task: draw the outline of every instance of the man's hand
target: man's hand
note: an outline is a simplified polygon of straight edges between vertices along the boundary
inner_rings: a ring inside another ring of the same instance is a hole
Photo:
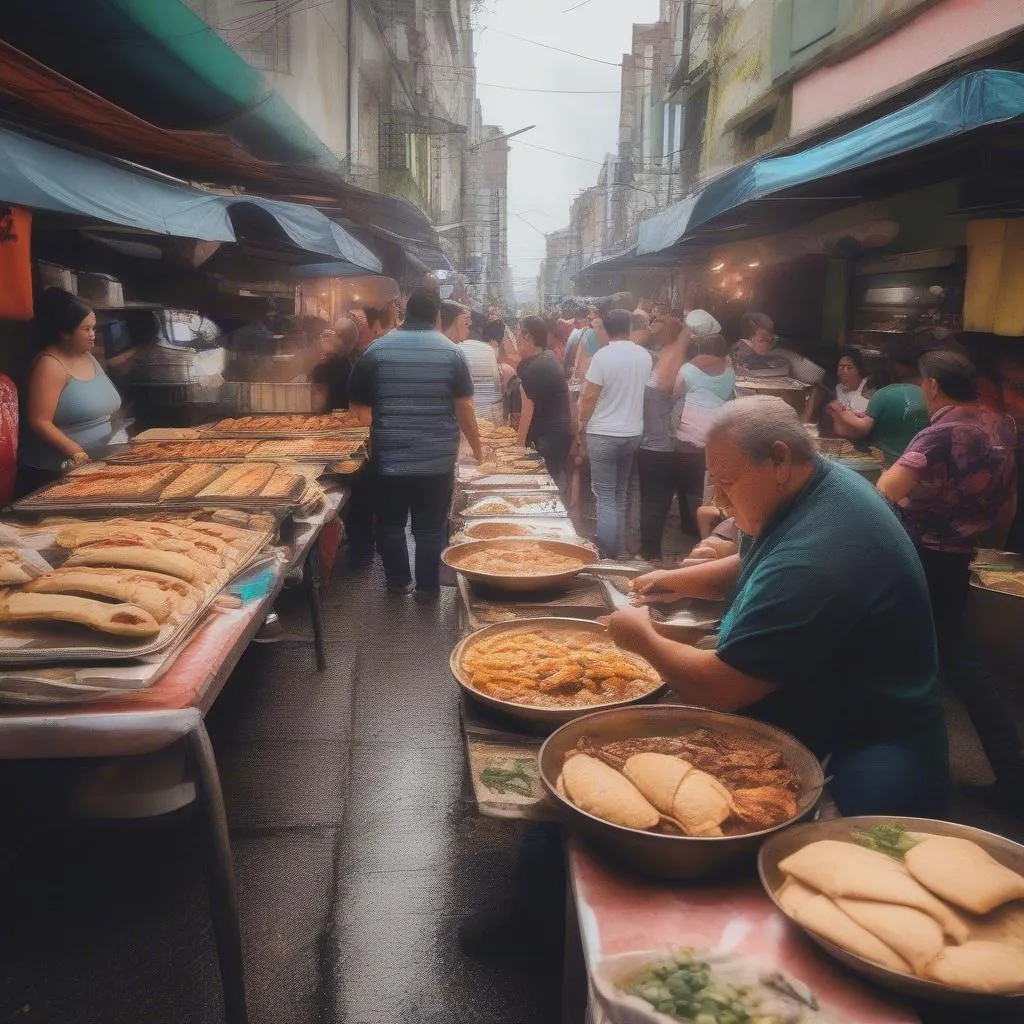
[[[634,578],[631,588],[635,594],[642,595],[662,591],[666,578],[670,576],[670,570],[656,570]]]
[[[606,625],[612,638],[618,646],[633,652],[642,654],[646,647],[646,642],[652,635],[656,635],[648,608],[631,607],[619,610],[610,615],[599,620],[602,624]]]

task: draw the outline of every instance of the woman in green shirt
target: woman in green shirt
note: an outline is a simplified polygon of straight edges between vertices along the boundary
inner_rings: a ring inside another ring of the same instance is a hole
[[[856,413],[846,408],[837,400],[826,408],[831,415],[837,436],[878,447],[884,453],[886,466],[892,465],[899,458],[916,435],[928,425],[929,417],[920,385],[921,381],[918,368],[919,352],[909,340],[890,348],[890,361],[895,382],[882,388],[873,395],[864,413]]]

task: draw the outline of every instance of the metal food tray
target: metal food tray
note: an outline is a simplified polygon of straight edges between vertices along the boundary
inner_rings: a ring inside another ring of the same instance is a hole
[[[506,518],[513,516],[529,519],[539,518],[546,519],[555,518],[568,520],[568,513],[561,499],[556,496],[539,491],[526,491],[514,493],[508,491],[497,493],[479,493],[465,492],[469,499],[467,507],[456,515],[465,520],[475,520],[494,518]],[[538,499],[526,507],[512,506],[514,512],[473,512],[472,507],[480,502],[493,499],[499,500],[511,496],[533,498]]]
[[[467,534],[474,526],[486,523],[517,525],[529,528],[530,534],[520,535],[520,539],[558,539],[570,541],[581,540],[571,522],[566,518],[556,517],[499,515],[495,516],[473,518],[459,530],[459,536],[464,540],[492,539],[496,538],[477,537]]]
[[[155,637],[143,643],[118,642],[115,637],[68,623],[55,623],[49,626],[41,622],[26,622],[23,627],[0,625],[0,666],[36,663],[59,663],[90,661],[129,660],[143,658],[162,651],[190,633],[207,613],[228,582],[251,565],[257,551],[235,569],[226,570],[219,582],[209,583],[203,600],[192,615],[175,623],[166,623]],[[84,634],[97,637],[93,643],[74,644],[70,639]],[[5,644],[22,639],[29,641],[12,648]]]
[[[174,457],[165,456],[142,459],[125,459],[120,451],[109,455],[105,461],[117,466],[134,465],[148,465],[172,460],[183,464],[202,463],[212,463],[220,465],[231,465],[255,462],[289,462],[309,464],[327,463],[331,464],[350,459],[368,459],[365,441],[347,455],[314,455],[310,454],[288,455],[259,455],[255,453],[243,456],[233,457],[216,456]],[[266,439],[246,438],[257,444]],[[284,440],[279,437],[269,440]],[[228,440],[228,438],[219,438],[218,440]],[[204,440],[215,440],[211,437]],[[354,438],[345,440],[359,440]]]
[[[46,511],[60,509],[73,510],[77,508],[96,507],[122,509],[156,507],[157,499],[160,493],[178,477],[185,467],[184,462],[176,468],[178,471],[170,475],[143,495],[119,498],[110,496],[97,496],[78,499],[62,499],[48,500],[49,493],[66,483],[68,478],[63,477],[13,502],[11,508],[20,511]],[[82,474],[82,476],[95,475],[92,473]]]
[[[176,478],[176,474],[162,483],[158,491],[149,492],[155,496],[143,498],[130,498],[98,497],[47,501],[47,491],[56,485],[51,485],[13,503],[11,508],[19,512],[73,514],[86,511],[153,512],[195,511],[207,508],[234,508],[241,505],[261,511],[275,513],[293,508],[306,489],[306,478],[298,474],[291,490],[287,495],[273,497],[247,496],[202,496],[184,497],[160,502],[157,495]]]
[[[666,687],[661,679],[646,692],[638,696],[606,701],[594,704],[556,707],[515,702],[494,697],[474,687],[463,670],[463,660],[469,649],[510,632],[554,631],[573,632],[610,639],[607,628],[599,623],[589,620],[552,616],[496,623],[469,634],[453,650],[449,660],[450,671],[465,697],[515,722],[529,731],[548,732],[574,719],[610,709],[645,703],[655,699]]]
[[[945,836],[974,842],[999,863],[1017,873],[1024,873],[1024,846],[1004,837],[967,825],[931,819],[890,815],[842,818],[798,826],[771,836],[760,849],[758,856],[758,871],[763,888],[778,910],[813,942],[851,970],[873,983],[911,999],[973,1007],[978,1013],[970,1018],[979,1021],[990,1019],[983,1011],[987,1009],[1005,1020],[1014,1009],[1019,1020],[1020,1009],[1024,1004],[1024,982],[1017,992],[1005,994],[990,993],[955,987],[915,975],[895,971],[853,953],[804,927],[793,919],[779,901],[778,894],[786,877],[779,866],[783,860],[812,842],[823,840],[853,842],[856,833],[881,825],[890,825],[895,821],[905,826],[910,834]]]
[[[480,490],[518,488],[533,490],[558,490],[553,480],[545,471],[534,474],[520,474],[498,473],[483,476],[473,475],[459,476],[459,482],[462,487]]]
[[[226,439],[263,440],[291,440],[304,437],[323,438],[331,437],[369,439],[370,427],[343,427],[322,431],[302,430],[254,431],[232,430],[221,431],[210,425],[199,428],[199,439]]]

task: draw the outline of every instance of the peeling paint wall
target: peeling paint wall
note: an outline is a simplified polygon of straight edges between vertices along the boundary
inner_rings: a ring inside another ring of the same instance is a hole
[[[764,101],[772,92],[771,63],[771,32],[775,0],[723,0],[722,11],[724,22],[721,33],[710,52],[711,77],[701,165],[702,178],[710,177],[737,162],[735,133],[726,126]]]

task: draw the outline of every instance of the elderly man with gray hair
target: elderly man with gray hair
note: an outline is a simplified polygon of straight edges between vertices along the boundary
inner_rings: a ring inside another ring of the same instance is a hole
[[[916,552],[895,514],[871,485],[848,469],[820,457],[796,414],[783,400],[763,396],[737,399],[715,415],[707,437],[707,462],[719,499],[752,542],[745,553],[678,570],[653,572],[635,582],[645,600],[685,597],[731,598],[714,652],[667,640],[655,630],[647,607],[618,611],[607,620],[616,643],[649,659],[686,703],[749,715],[793,732],[820,757],[830,757],[831,792],[842,814],[941,815],[948,791],[948,746],[939,697],[936,640],[924,574]]]

